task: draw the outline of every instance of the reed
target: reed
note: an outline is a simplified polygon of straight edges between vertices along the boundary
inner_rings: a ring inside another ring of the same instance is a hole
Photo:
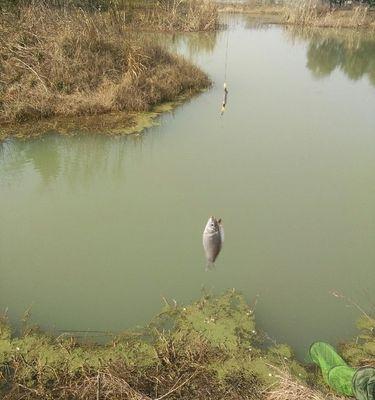
[[[163,48],[140,35],[135,35],[127,30],[126,19],[126,12],[117,9],[105,12],[90,12],[80,8],[72,7],[63,9],[41,5],[19,7],[16,11],[3,10],[0,14],[0,123],[22,122],[56,116],[92,115],[118,111],[135,112],[147,111],[161,103],[174,100],[179,96],[195,92],[208,86],[210,82],[207,76],[199,69],[179,56],[173,55]]]
[[[286,24],[301,26],[323,27],[344,28],[366,28],[375,29],[375,14],[370,10],[369,6],[361,4],[356,4],[350,8],[346,9],[340,8],[332,8],[326,3],[319,0],[308,0],[300,1],[297,0],[286,3],[283,9],[283,19]]]
[[[318,20],[320,18],[328,12],[329,12],[329,7],[324,5],[318,0],[307,0],[301,1],[295,0],[288,3],[284,6],[284,17],[286,22],[295,25],[310,25],[315,24]]]
[[[210,31],[215,30],[219,27],[218,16],[218,9],[216,4],[208,0],[163,0],[156,3],[155,7],[150,7],[136,13],[134,22],[138,25],[146,27],[155,27],[159,30],[164,31]]]

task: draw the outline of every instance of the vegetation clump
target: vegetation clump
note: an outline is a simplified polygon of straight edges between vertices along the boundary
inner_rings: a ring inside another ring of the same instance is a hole
[[[119,111],[132,112],[149,111],[156,105],[177,99],[180,95],[188,95],[208,86],[210,82],[207,76],[199,69],[179,56],[173,55],[163,48],[144,39],[137,38],[126,32],[124,24],[116,13],[88,12],[78,8],[63,9],[41,6],[31,6],[18,8],[16,17],[13,11],[0,11],[0,124],[21,122],[55,116],[93,115]]]
[[[176,31],[193,32],[215,31],[219,28],[218,9],[218,5],[213,0],[167,0],[135,1],[131,2],[124,0],[118,0],[115,2],[117,9],[125,10],[127,17],[126,21],[129,27],[140,28],[146,30],[154,30],[174,32]]]
[[[358,322],[357,326],[360,331],[359,335],[352,341],[341,344],[341,350],[344,357],[351,365],[356,367],[367,366],[371,366],[375,367],[375,319],[368,315],[363,315]]]
[[[27,399],[122,399],[126,398],[140,400],[183,399],[276,400],[340,400],[325,385],[317,368],[305,368],[295,360],[291,349],[288,345],[271,344],[256,327],[254,313],[241,295],[233,290],[219,297],[204,296],[198,301],[188,306],[168,305],[146,328],[125,332],[104,345],[81,343],[67,332],[57,337],[49,336],[34,329],[25,329],[21,337],[13,335],[6,320],[0,324],[0,394],[4,400]],[[361,332],[356,341],[342,345],[340,350],[346,360],[353,366],[374,365],[375,353],[374,320],[367,315],[359,324]]]
[[[375,28],[375,13],[373,0],[365,1],[349,1],[333,0],[329,1],[321,0],[301,0],[275,1],[268,1],[248,0],[244,2],[226,2],[221,4],[218,12],[243,13],[251,17],[266,23],[281,24],[300,27],[328,27],[337,29],[346,28],[364,29],[372,32]]]
[[[285,3],[283,10],[283,19],[286,24],[301,26],[330,27],[337,28],[360,28],[375,29],[375,20],[374,13],[367,4],[359,3],[353,3],[350,8],[334,7],[332,3],[325,2],[320,0],[306,0],[302,1],[296,0]]]
[[[210,0],[0,0],[0,10],[18,10],[27,7],[46,7],[67,12],[73,9],[80,9],[86,12],[100,12],[104,14],[108,14],[120,21],[124,28],[129,30],[166,31],[186,31],[190,32],[195,31],[211,31],[215,30],[219,27],[218,14],[218,6],[214,1]]]
[[[73,338],[63,334],[58,337],[51,337],[34,330],[28,330],[20,337],[13,337],[8,324],[2,323],[0,330],[0,389],[4,399],[91,399],[98,395],[104,399],[154,399],[167,397],[171,399],[189,398],[200,399],[258,399],[264,397],[269,387],[277,381],[272,365],[283,366],[302,379],[306,375],[304,369],[294,360],[290,348],[284,345],[263,349],[263,340],[255,325],[253,312],[239,293],[231,291],[218,298],[206,296],[190,306],[167,306],[145,330],[127,332],[105,345],[80,344]]]

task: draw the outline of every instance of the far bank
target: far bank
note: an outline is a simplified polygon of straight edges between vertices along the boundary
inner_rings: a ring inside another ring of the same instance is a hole
[[[347,6],[331,5],[327,2],[313,0],[281,2],[277,4],[271,2],[261,3],[249,0],[244,2],[220,3],[219,8],[219,12],[224,13],[243,13],[265,22],[295,26],[340,28],[346,28],[365,29],[371,31],[375,31],[375,9],[367,4],[354,2]]]

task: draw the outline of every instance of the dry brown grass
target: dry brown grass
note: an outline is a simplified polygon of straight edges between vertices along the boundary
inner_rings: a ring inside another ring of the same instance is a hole
[[[370,11],[369,7],[364,5],[356,5],[349,9],[332,8],[326,3],[324,3],[319,0],[308,0],[300,1],[296,0],[285,4],[283,11],[283,18],[285,23],[293,25],[304,26],[326,27],[341,28],[375,28],[375,17],[374,13]]]
[[[218,14],[218,7],[214,0],[0,0],[0,9],[11,10],[19,8],[32,6],[37,7],[43,6],[63,10],[70,10],[76,8],[90,12],[96,12],[101,11],[110,14],[120,20],[122,25],[128,29],[154,31],[210,31],[215,30],[219,27]]]
[[[95,12],[87,13],[80,9],[59,9],[39,6],[20,8],[16,14],[4,11],[0,15],[0,123],[20,122],[54,116],[85,115],[99,114],[114,111],[148,111],[155,105],[176,99],[180,95],[196,91],[209,85],[209,78],[197,68],[180,57],[172,55],[162,48],[143,39],[136,39],[128,33],[122,19],[124,15],[118,12]]]
[[[183,31],[187,32],[206,31],[216,30],[219,26],[218,17],[218,7],[212,0],[162,0],[157,2],[151,7],[146,7],[140,8],[133,12],[131,23],[133,26],[137,26],[147,30],[154,29],[162,31]]]
[[[279,380],[278,384],[267,393],[265,400],[344,400],[343,397],[336,396],[332,394],[325,394],[304,384],[305,383],[300,382],[294,377],[290,373],[288,370],[274,368],[277,376]]]
[[[258,18],[262,21],[280,24],[284,24],[305,27],[359,28],[375,29],[375,11],[364,5],[357,3],[350,7],[342,8],[331,8],[328,3],[320,0],[293,0],[278,4],[268,4],[256,0],[240,3],[224,3],[219,5],[219,12],[232,13],[243,13]]]
[[[265,2],[255,0],[253,1],[249,0],[249,1],[238,3],[240,2],[230,2],[220,3],[218,10],[219,12],[228,13],[241,13],[259,16],[265,15],[267,16],[271,15],[273,16],[278,15],[282,15],[283,10],[283,6],[280,4],[273,4]]]

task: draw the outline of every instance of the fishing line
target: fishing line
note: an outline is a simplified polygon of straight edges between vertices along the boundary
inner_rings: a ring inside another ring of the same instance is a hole
[[[228,58],[229,38],[229,28],[227,23],[226,47],[225,52],[225,57],[224,76],[224,84],[223,86],[224,92],[221,110],[221,115],[223,115],[225,111],[225,106],[226,108],[228,94],[227,85],[227,76],[228,62]]]
[[[229,26],[228,29],[226,37],[226,43],[225,60],[224,78],[224,82],[225,84],[227,79],[227,75],[228,57],[229,39]]]

